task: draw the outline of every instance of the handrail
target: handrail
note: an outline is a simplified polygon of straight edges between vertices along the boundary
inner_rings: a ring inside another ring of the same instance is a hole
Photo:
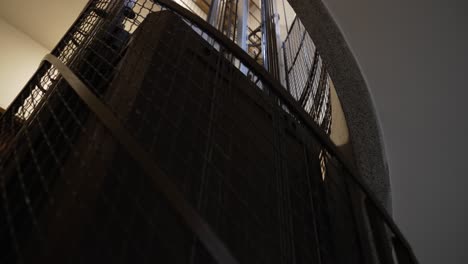
[[[413,263],[417,263],[417,260],[409,244],[389,214],[369,188],[359,176],[355,167],[346,159],[344,154],[339,151],[335,144],[331,140],[322,130],[318,125],[314,123],[304,109],[300,107],[296,101],[278,81],[274,80],[266,70],[257,63],[243,50],[208,23],[171,0],[152,0],[158,3],[193,23],[215,40],[225,47],[244,64],[248,68],[264,81],[268,86],[282,101],[300,120],[307,128],[311,130],[328,151],[342,164],[344,169],[359,186],[368,198],[373,203],[380,215],[396,237],[404,246],[408,251]]]
[[[400,231],[384,207],[378,201],[374,194],[363,181],[353,164],[349,162],[330,139],[328,135],[312,120],[310,116],[299,104],[285,88],[277,81],[260,65],[243,50],[233,42],[208,23],[171,0],[152,0],[165,7],[186,19],[201,29],[211,37],[225,47],[247,67],[259,77],[269,88],[289,109],[300,121],[304,126],[310,130],[330,153],[342,164],[345,171],[350,175],[352,180],[359,186],[370,201],[376,208],[378,212],[385,222],[393,232],[396,238],[408,252],[412,262],[417,263],[416,258],[409,244]],[[52,53],[56,56],[62,47],[62,40],[54,49]],[[12,104],[6,111],[12,111],[16,104]],[[42,63],[36,74],[44,69]],[[85,7],[77,21],[81,18],[86,9]],[[23,91],[17,97],[23,96]],[[67,36],[71,29],[64,35]],[[33,80],[31,79],[27,85]]]
[[[128,153],[138,164],[145,173],[154,181],[155,185],[186,223],[187,225],[216,260],[220,263],[235,264],[239,263],[221,240],[208,224],[183,196],[183,195],[167,176],[154,162],[142,147],[135,140],[115,115],[72,71],[55,56],[51,54],[47,54],[43,60],[53,65],[60,73],[65,80],[80,98],[101,121],[114,137],[125,149]]]

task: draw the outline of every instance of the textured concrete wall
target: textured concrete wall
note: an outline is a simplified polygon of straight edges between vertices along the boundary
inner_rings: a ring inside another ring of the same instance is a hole
[[[368,184],[385,207],[391,212],[390,183],[386,157],[378,120],[369,91],[363,76],[355,59],[338,27],[321,0],[288,0],[299,17],[321,53],[340,99],[347,122],[356,166],[361,175]]]

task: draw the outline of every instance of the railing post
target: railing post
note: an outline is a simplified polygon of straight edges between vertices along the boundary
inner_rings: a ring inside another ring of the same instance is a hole
[[[237,16],[238,14],[237,22],[238,20],[237,27],[237,42],[240,47],[245,51],[247,52],[247,30],[248,26],[249,4],[249,0],[238,0],[238,9]]]
[[[276,80],[280,80],[277,42],[275,16],[275,1],[269,0],[261,0],[262,25],[262,50],[264,62],[264,66],[268,71]]]
[[[208,23],[216,28],[217,28],[217,18],[219,14],[219,10],[220,0],[212,0],[209,10],[207,20]]]
[[[249,0],[238,0],[237,13],[237,43],[244,51],[248,53],[247,38],[248,21],[249,11]],[[240,69],[242,73],[247,74],[248,70],[241,62]]]

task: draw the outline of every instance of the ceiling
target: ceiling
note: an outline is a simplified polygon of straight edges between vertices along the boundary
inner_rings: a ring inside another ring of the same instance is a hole
[[[85,0],[35,0],[0,0],[0,16],[5,20],[35,40],[48,49],[51,50],[74,21],[85,5],[89,1]]]
[[[17,0],[13,1],[9,0],[0,0],[0,16],[10,24],[19,29],[46,48],[51,50],[60,39],[82,10],[88,1],[84,0]],[[289,19],[288,23],[290,24],[294,16],[286,0],[284,0],[286,3],[286,9]],[[280,15],[280,25],[284,27],[285,18],[283,12]],[[282,8],[282,0],[277,0],[277,5]]]

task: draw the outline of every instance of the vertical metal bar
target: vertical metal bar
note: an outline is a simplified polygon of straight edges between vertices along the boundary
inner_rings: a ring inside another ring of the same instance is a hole
[[[225,34],[225,23],[227,8],[227,1],[229,0],[224,0],[221,2],[220,15],[218,25],[218,30],[223,34]]]
[[[274,24],[274,31],[276,39],[275,40],[276,44],[273,46],[276,46],[275,52],[276,52],[278,76],[278,79],[283,86],[286,86],[286,73],[284,70],[284,63],[283,56],[281,56],[282,51],[283,51],[281,43],[282,43],[280,31],[281,31],[279,20],[280,18],[278,4],[278,0],[272,0],[272,10],[273,14],[272,21]],[[285,18],[283,19],[286,19],[286,15]]]
[[[260,21],[261,27],[261,51],[263,59],[263,65],[268,71],[268,59],[266,49],[266,27],[265,23],[266,19],[266,14],[265,7],[266,3],[264,2],[267,0],[261,0],[259,4],[260,4],[260,10],[261,18],[260,16],[261,22]]]
[[[240,47],[245,51],[248,52],[247,39],[248,26],[249,8],[249,0],[238,0],[237,11],[238,9],[237,16],[237,42]],[[240,71],[246,74],[248,70],[245,66],[241,64],[240,69]]]
[[[289,80],[288,65],[286,53],[286,43],[285,41],[282,45],[283,55],[283,59],[284,63],[283,65],[285,77],[285,81],[286,87],[289,93],[291,93]]]
[[[233,40],[230,35],[231,22],[232,4],[232,0],[225,0],[225,8],[224,13],[225,15],[222,26],[223,27],[223,31],[225,35],[226,36],[231,40]]]
[[[249,0],[238,0],[238,14],[237,35],[237,42],[240,47],[244,50],[247,51],[247,34],[248,24],[249,4]]]
[[[219,12],[219,8],[220,0],[212,0],[209,10],[207,20],[208,23],[213,26],[216,27],[218,14]]]
[[[278,57],[277,41],[275,21],[274,16],[274,0],[261,0],[262,25],[263,23],[262,32],[262,49],[264,61],[264,66],[276,80],[280,80]]]

